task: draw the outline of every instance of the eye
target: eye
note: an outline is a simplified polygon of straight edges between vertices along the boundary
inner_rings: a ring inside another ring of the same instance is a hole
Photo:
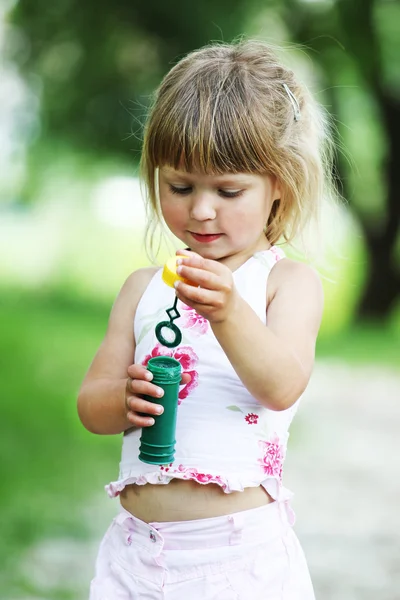
[[[191,187],[179,187],[169,184],[170,191],[174,194],[183,195],[187,195],[191,193],[192,189]]]
[[[238,190],[232,191],[221,189],[218,190],[218,191],[220,195],[226,198],[233,198],[238,197],[243,194],[243,191],[245,190]]]

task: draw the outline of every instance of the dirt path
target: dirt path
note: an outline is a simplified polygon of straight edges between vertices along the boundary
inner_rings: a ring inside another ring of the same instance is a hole
[[[285,485],[296,492],[293,506],[297,515],[296,530],[305,551],[313,578],[317,600],[400,600],[400,513],[398,506],[400,497],[400,374],[373,367],[350,368],[342,364],[320,362],[316,368],[293,428],[285,471]],[[89,543],[61,540],[44,542],[29,552],[21,569],[42,592],[44,596],[30,595],[17,600],[33,600],[58,597],[57,590],[64,590],[63,598],[87,600],[86,587],[90,578],[100,532],[93,529],[93,540]],[[115,505],[102,496],[91,509],[92,522],[107,523],[115,511]]]
[[[288,455],[285,476],[285,484],[297,493],[293,505],[297,514],[296,530],[306,553],[315,586],[317,600],[400,600],[400,374],[372,367],[349,368],[342,364],[319,363],[316,369],[297,419],[293,442]]]

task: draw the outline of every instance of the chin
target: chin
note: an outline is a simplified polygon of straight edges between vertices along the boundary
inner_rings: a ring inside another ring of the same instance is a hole
[[[225,251],[209,249],[203,249],[199,248],[201,249],[195,251],[199,254],[204,258],[212,260],[219,261],[223,260],[235,253],[233,252]]]

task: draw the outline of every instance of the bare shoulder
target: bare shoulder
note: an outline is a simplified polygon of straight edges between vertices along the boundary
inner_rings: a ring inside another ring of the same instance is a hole
[[[293,353],[298,359],[303,368],[308,380],[313,367],[315,352],[315,345],[321,322],[324,304],[322,283],[315,269],[306,264],[285,258],[276,263],[271,271],[267,286],[267,319],[268,327],[281,339],[286,342]]]
[[[277,294],[285,292],[292,293],[301,293],[301,296],[308,295],[319,301],[323,304],[323,289],[320,277],[316,270],[311,266],[304,263],[287,258],[277,261],[271,271],[268,280],[268,286],[267,290],[268,304],[272,301]]]
[[[125,378],[127,369],[134,359],[135,343],[133,329],[133,322],[139,301],[158,268],[149,267],[137,270],[128,276],[115,301],[112,308],[105,336],[98,350],[86,375],[84,383],[94,379],[107,377],[116,378]]]
[[[128,294],[132,294],[134,296],[138,295],[142,295],[148,285],[155,274],[158,270],[158,267],[145,267],[137,270],[131,273],[127,278],[121,290]]]
[[[126,279],[114,304],[112,313],[119,312],[119,308],[124,307],[128,312],[135,313],[137,305],[144,292],[158,269],[157,267],[144,267],[132,272]]]

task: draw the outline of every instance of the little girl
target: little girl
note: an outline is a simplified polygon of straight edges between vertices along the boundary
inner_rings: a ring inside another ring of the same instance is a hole
[[[163,283],[160,268],[143,268],[129,275],[113,305],[107,333],[84,379],[77,402],[82,425],[95,434],[124,434],[119,478],[106,487],[110,497],[120,496],[121,508],[101,543],[90,594],[90,600],[144,599],[193,600],[313,600],[314,594],[305,558],[293,529],[294,515],[289,503],[292,494],[282,484],[282,472],[290,425],[313,368],[315,344],[322,314],[323,296],[319,278],[309,266],[286,258],[277,241],[290,241],[313,216],[322,200],[333,193],[328,134],[322,112],[292,72],[279,63],[269,45],[259,42],[243,41],[233,44],[211,45],[190,54],[169,71],[161,84],[145,129],[142,169],[154,222],[164,223],[185,247],[177,252],[178,273],[183,279],[172,289]],[[157,399],[163,395],[146,366],[150,357],[171,355],[182,364],[174,463],[158,466],[138,460],[141,429],[153,425],[163,406],[143,399],[144,394]],[[177,295],[182,341],[176,349],[160,345],[155,336],[155,328]]]

